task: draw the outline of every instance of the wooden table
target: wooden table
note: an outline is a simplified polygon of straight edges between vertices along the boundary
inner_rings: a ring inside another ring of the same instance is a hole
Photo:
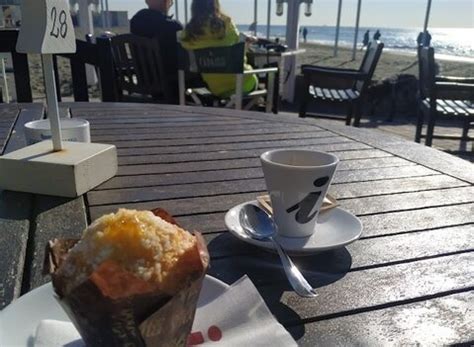
[[[9,192],[0,193],[0,247],[1,305],[5,306],[13,299],[47,281],[40,273],[45,242],[55,237],[77,237],[90,220],[121,207],[147,209],[159,206],[166,208],[187,228],[201,230],[205,235],[212,258],[209,274],[231,284],[246,273],[252,279],[272,312],[302,346],[326,345],[447,344],[473,341],[474,262],[474,172],[472,164],[441,152],[375,130],[351,128],[321,120],[303,120],[287,115],[269,115],[228,110],[136,104],[90,104],[63,104],[71,109],[72,116],[86,118],[91,122],[93,141],[117,144],[120,164],[118,175],[82,198],[66,199]],[[292,292],[276,256],[239,241],[226,231],[223,218],[226,211],[234,205],[252,199],[266,190],[257,155],[267,150],[281,147],[306,147],[335,153],[341,160],[331,191],[337,196],[342,206],[360,217],[364,225],[363,237],[348,247],[294,260],[311,283],[318,288],[319,297],[304,300]],[[1,125],[15,117],[17,130],[24,118],[41,117],[42,108],[34,105],[19,105],[20,111],[4,106],[0,107]],[[11,137],[6,146],[7,151],[18,146]]]

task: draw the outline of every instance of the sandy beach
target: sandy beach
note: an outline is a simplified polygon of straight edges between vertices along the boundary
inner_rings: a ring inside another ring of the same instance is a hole
[[[351,61],[352,53],[351,49],[344,47],[339,47],[339,52],[338,57],[333,57],[333,47],[318,44],[308,43],[301,43],[301,48],[307,49],[305,54],[298,56],[298,67],[302,64],[309,64],[325,66],[349,68],[358,68],[364,52],[359,50],[355,61]],[[407,74],[418,75],[418,69],[416,56],[414,55],[392,51],[384,51],[375,73],[374,80],[382,80],[398,74]],[[439,74],[443,75],[458,76],[474,76],[474,63],[461,61],[454,61],[441,59],[437,59],[437,63],[439,67]],[[29,60],[31,81],[34,100],[44,99],[44,93],[43,82],[40,59],[38,55],[31,55]],[[62,96],[67,98],[72,96],[72,84],[69,64],[66,59],[58,58],[58,64]],[[10,93],[15,101],[13,74],[8,72],[8,81]],[[98,98],[100,94],[97,86],[91,86],[91,93],[94,98]]]
[[[306,49],[306,53],[300,56],[297,64],[307,64],[336,67],[349,68],[358,68],[365,52],[358,50],[356,60],[352,62],[352,49],[344,47],[339,47],[338,57],[333,57],[333,46],[327,46],[309,43],[301,43],[300,46]],[[418,76],[418,68],[416,55],[403,52],[389,51],[384,51],[379,62],[375,73],[374,80],[382,80],[398,74],[410,74]],[[447,59],[437,59],[440,75],[461,76],[474,76],[474,63],[470,62],[446,60]]]

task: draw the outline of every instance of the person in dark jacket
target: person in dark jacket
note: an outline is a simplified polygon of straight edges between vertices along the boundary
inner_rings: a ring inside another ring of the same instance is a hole
[[[375,41],[379,40],[379,39],[381,36],[380,30],[377,30],[374,35],[373,38]]]
[[[173,0],[146,0],[147,9],[142,9],[133,16],[130,22],[130,30],[132,34],[149,38],[157,38],[160,44],[160,49],[162,56],[165,71],[167,72],[168,82],[175,91],[176,102],[178,99],[178,83],[177,72],[178,68],[177,39],[177,32],[183,29],[182,24],[167,14],[173,4]]]
[[[304,41],[306,44],[307,40],[307,37],[308,31],[306,27],[304,27],[302,32]]]
[[[364,35],[362,43],[363,43],[363,47],[361,47],[361,50],[366,47],[368,46],[370,39],[370,32],[371,31],[367,30]]]

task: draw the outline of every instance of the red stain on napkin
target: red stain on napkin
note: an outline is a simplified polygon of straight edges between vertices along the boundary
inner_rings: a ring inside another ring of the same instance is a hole
[[[204,336],[202,332],[198,331],[199,332],[192,332],[189,336],[187,341],[187,345],[188,347],[202,344],[206,342]],[[222,338],[222,332],[220,328],[214,325],[210,326],[207,332],[208,337],[210,341],[215,342],[220,341]]]

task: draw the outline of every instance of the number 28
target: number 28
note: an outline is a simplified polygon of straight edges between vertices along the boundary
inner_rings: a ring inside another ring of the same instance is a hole
[[[67,16],[66,12],[62,9],[61,11],[58,18],[56,6],[51,9],[51,13],[50,15],[52,23],[52,28],[50,34],[50,36],[57,38],[60,36],[61,38],[65,38],[67,34],[67,24],[66,20]]]

